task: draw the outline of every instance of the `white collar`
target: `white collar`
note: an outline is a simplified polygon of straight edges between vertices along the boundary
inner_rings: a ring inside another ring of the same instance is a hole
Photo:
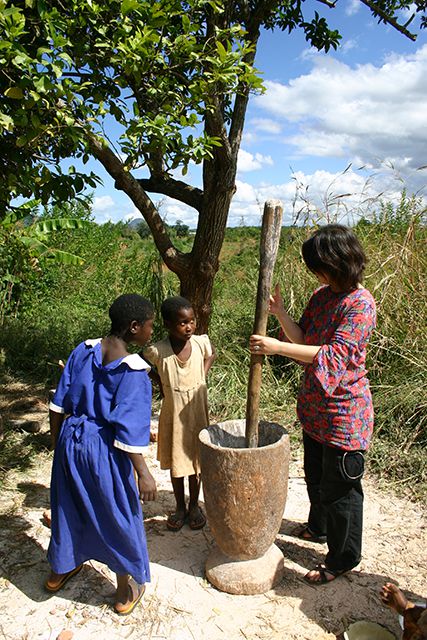
[[[138,370],[147,370],[147,374],[151,369],[150,365],[141,357],[137,354],[130,354],[123,358],[122,362],[125,362],[131,369]]]
[[[141,357],[137,354],[130,354],[126,356],[120,361],[127,364],[131,369],[136,370],[147,370],[147,374],[151,369],[150,365]],[[98,338],[96,339],[88,339],[85,341],[85,345],[93,347],[101,342],[102,338]]]

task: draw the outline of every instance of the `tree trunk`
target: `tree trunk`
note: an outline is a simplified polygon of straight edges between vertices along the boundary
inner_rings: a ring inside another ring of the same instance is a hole
[[[180,282],[180,293],[192,302],[197,320],[197,333],[207,333],[212,309],[212,299],[214,280],[219,268],[219,257],[224,239],[225,232],[231,200],[234,192],[234,185],[230,189],[220,188],[212,199],[205,198],[199,217],[199,221],[192,251],[190,255],[190,266],[178,275]]]
[[[154,204],[149,197],[142,185],[149,187],[158,184],[153,180],[138,180],[125,170],[121,160],[109,149],[92,136],[89,141],[93,155],[100,161],[115,181],[115,186],[126,193],[141,213],[149,226],[156,246],[164,262],[171,271],[176,274],[180,282],[180,294],[192,302],[198,323],[198,333],[207,333],[211,312],[212,296],[214,280],[219,267],[219,257],[224,239],[230,205],[235,189],[235,179],[237,159],[232,153],[228,155],[221,149],[215,152],[215,160],[204,162],[204,191],[198,193],[194,191],[190,194],[186,193],[186,197],[197,200],[199,217],[192,251],[186,254],[179,251],[173,244],[166,228]],[[179,190],[180,185],[175,180],[174,187]]]

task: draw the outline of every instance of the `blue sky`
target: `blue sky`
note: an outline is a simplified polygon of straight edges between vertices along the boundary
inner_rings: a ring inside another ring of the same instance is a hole
[[[325,221],[335,217],[344,222],[354,221],[366,207],[366,202],[382,193],[384,199],[397,200],[404,185],[409,193],[426,195],[427,169],[419,170],[427,161],[427,31],[421,32],[415,43],[392,28],[376,22],[367,8],[358,0],[340,0],[333,11],[312,0],[306,0],[305,5],[326,15],[331,27],[338,28],[343,37],[338,51],[321,54],[309,47],[300,31],[291,33],[266,32],[261,35],[256,62],[265,82],[266,92],[260,96],[251,96],[238,166],[237,189],[230,211],[229,226],[259,224],[265,199],[281,199],[284,205],[284,223],[310,211],[313,218]],[[91,162],[90,167],[103,179],[104,185],[95,190],[93,209],[97,222],[127,220],[140,216],[126,195],[115,190],[112,181],[99,164]],[[193,228],[196,224],[195,212],[178,202],[166,198],[160,211],[170,225],[179,219]],[[192,166],[186,179],[193,184],[199,182],[199,169]]]

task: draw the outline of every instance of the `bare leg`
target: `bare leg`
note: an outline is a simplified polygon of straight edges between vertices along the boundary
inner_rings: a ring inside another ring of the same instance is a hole
[[[171,480],[176,502],[176,508],[175,513],[170,514],[167,521],[167,526],[169,530],[177,531],[177,530],[181,529],[184,524],[187,514],[184,489],[184,477],[175,477],[171,476]]]
[[[200,489],[201,482],[200,481],[200,476],[194,474],[189,477],[189,492],[190,496],[189,503],[189,510],[191,514],[191,509],[198,508],[198,501]]]
[[[203,528],[206,523],[206,519],[203,513],[200,508],[198,501],[200,489],[201,482],[200,481],[200,476],[194,474],[194,475],[189,476],[189,491],[190,495],[189,508],[189,522],[190,528],[194,529],[198,529]]]
[[[115,599],[116,605],[125,605],[129,604],[130,591],[129,586],[129,576],[126,574],[122,575],[116,574],[117,586],[116,595]]]

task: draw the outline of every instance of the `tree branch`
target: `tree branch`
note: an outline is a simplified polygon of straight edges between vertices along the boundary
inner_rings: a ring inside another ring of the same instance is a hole
[[[392,26],[398,31],[413,41],[416,41],[417,36],[409,31],[394,18],[390,16],[373,1],[371,0],[359,0],[368,7],[375,16],[379,16],[381,20],[388,24]]]
[[[156,245],[165,263],[172,271],[178,275],[185,273],[189,262],[189,257],[175,248],[168,234],[162,219],[153,203],[137,180],[125,169],[123,164],[105,143],[98,138],[92,133],[85,130],[86,137],[90,151],[101,163],[109,174],[115,181],[115,187],[127,194],[145,219],[149,227]]]
[[[146,191],[154,193],[159,193],[173,198],[190,206],[200,212],[202,204],[203,192],[201,189],[190,186],[182,181],[176,180],[163,173],[164,174],[156,174],[147,179],[139,179],[137,183]]]

